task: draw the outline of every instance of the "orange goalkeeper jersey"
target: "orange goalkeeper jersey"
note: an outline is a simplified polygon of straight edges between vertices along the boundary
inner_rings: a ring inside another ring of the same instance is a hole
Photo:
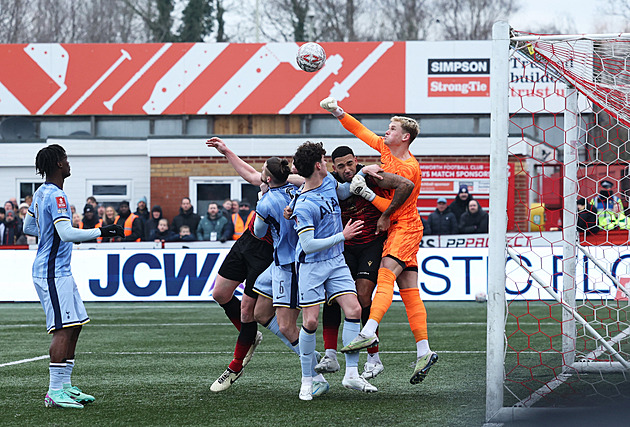
[[[414,188],[408,199],[391,216],[391,221],[418,222],[420,219],[417,209],[417,201],[421,186],[421,170],[419,164],[415,158],[411,153],[408,159],[402,160],[394,156],[391,152],[389,148],[384,142],[384,138],[377,135],[368,129],[352,116],[346,113],[344,117],[340,119],[341,124],[350,132],[373,148],[381,153],[381,166],[385,172],[393,173],[408,179],[414,183]]]

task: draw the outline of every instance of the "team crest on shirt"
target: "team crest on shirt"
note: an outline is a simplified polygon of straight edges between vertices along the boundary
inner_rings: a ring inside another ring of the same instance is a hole
[[[63,196],[55,197],[58,210],[59,213],[68,211],[67,210],[67,207],[65,198]]]

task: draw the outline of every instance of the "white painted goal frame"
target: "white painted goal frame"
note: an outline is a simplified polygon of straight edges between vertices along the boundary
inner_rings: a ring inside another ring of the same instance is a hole
[[[524,269],[528,269],[518,258],[518,254],[508,246],[506,237],[507,225],[508,166],[509,78],[510,42],[510,29],[508,23],[499,21],[493,26],[491,69],[491,141],[490,222],[488,274],[487,351],[486,375],[486,421],[490,423],[511,421],[521,419],[543,409],[532,409],[533,404],[546,393],[542,388],[513,406],[504,406],[505,376],[505,359],[507,348],[507,339],[505,334],[506,316],[506,259],[511,258]],[[562,352],[566,357],[562,372],[543,386],[545,390],[552,390],[576,372],[616,370],[629,370],[630,364],[612,348],[615,343],[602,338],[576,311],[575,280],[577,250],[581,251],[588,257],[588,251],[584,251],[577,243],[575,194],[577,196],[578,157],[577,148],[578,92],[568,82],[567,105],[564,117],[565,140],[563,145],[564,157],[563,196],[572,195],[565,202],[563,212],[563,224],[572,224],[564,227],[562,273],[563,289],[573,289],[556,293],[550,285],[532,271],[526,271],[539,288],[544,290],[563,307],[563,329]],[[599,344],[598,351],[610,353],[615,362],[576,361],[575,352],[576,322],[580,322],[582,326]],[[531,35],[531,41],[538,40],[542,37],[561,39],[587,37],[577,35],[549,36]],[[610,35],[588,35],[588,39],[630,37],[630,33]],[[599,268],[619,287],[617,280],[605,272],[605,268],[597,264],[597,260],[591,259],[594,265]],[[619,338],[627,338],[630,331],[626,330],[619,333]],[[519,41],[530,41],[521,36]]]

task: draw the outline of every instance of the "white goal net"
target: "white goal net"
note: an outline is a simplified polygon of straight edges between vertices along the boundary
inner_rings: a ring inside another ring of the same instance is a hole
[[[630,323],[628,302],[630,275],[630,213],[629,198],[630,194],[628,138],[630,123],[630,35],[539,35],[511,31],[506,23],[500,22],[494,26],[491,86],[492,108],[492,131],[488,303],[487,420],[515,420],[529,409],[566,407],[603,404],[630,397]],[[515,170],[515,211],[506,212],[508,170]],[[515,247],[507,237],[508,233],[538,232],[530,245]],[[514,215],[514,230],[507,230],[507,215]]]

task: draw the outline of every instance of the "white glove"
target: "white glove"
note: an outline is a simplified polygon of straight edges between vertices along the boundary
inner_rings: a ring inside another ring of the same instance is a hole
[[[350,192],[356,195],[358,195],[369,201],[373,201],[376,195],[367,185],[364,177],[358,174],[353,177],[350,187]]]
[[[331,113],[336,117],[340,117],[344,114],[344,110],[340,107],[339,107],[335,98],[331,97],[326,98],[320,102],[320,106]]]

